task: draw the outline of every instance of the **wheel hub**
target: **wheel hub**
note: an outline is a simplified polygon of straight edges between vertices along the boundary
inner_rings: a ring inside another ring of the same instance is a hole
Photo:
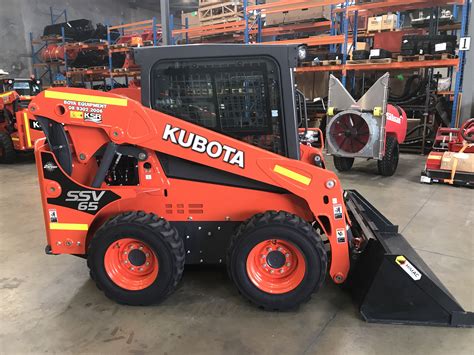
[[[110,245],[106,252],[104,263],[108,276],[118,285],[123,288],[131,290],[139,290],[148,287],[157,277],[159,269],[158,259],[152,249],[144,243],[136,239],[128,238],[123,238]]]
[[[266,259],[267,263],[271,268],[278,269],[282,267],[285,263],[286,259],[284,254],[277,250],[276,251],[272,251],[267,255]]]
[[[300,250],[293,244],[283,240],[272,239],[261,242],[252,248],[248,256],[246,266],[248,275],[252,283],[261,290],[273,294],[280,294],[288,292],[297,287],[303,279],[305,273],[306,267],[304,258]]]
[[[130,251],[128,258],[130,263],[135,266],[140,266],[144,264],[146,260],[146,256],[144,252],[138,249],[132,249],[134,250]]]

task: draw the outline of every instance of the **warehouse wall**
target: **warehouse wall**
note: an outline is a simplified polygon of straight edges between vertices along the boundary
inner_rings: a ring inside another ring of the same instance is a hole
[[[99,23],[118,24],[149,19],[156,15],[159,19],[159,1],[156,2],[156,11],[129,7],[129,0],[75,0],[64,1],[58,0],[0,0],[0,67],[14,76],[27,76],[31,72],[31,53],[29,33],[33,32],[34,36],[39,37],[42,33],[44,26],[50,24],[50,5],[59,13],[66,7],[69,20],[84,18],[92,20],[94,24]]]

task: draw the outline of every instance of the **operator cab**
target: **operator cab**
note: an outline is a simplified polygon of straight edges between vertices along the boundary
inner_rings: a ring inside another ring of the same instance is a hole
[[[289,158],[298,159],[300,154],[298,128],[307,126],[307,119],[304,94],[295,90],[293,71],[298,61],[298,46],[248,45],[194,45],[141,48],[135,50],[135,59],[142,69],[142,105],[207,128]]]
[[[3,79],[2,84],[2,92],[15,91],[21,96],[35,96],[41,92],[42,88],[41,81],[36,79],[31,79],[18,78],[14,79]]]

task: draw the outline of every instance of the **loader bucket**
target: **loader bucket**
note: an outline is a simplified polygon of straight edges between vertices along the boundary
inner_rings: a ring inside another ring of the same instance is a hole
[[[360,304],[360,311],[364,319],[369,322],[380,323],[425,325],[459,327],[474,327],[474,313],[465,311],[402,235],[398,233],[398,226],[394,225],[389,221],[356,191],[348,190],[345,194],[347,208],[353,224],[352,228],[354,236],[362,234],[368,239],[365,249],[360,253],[355,261],[347,282],[347,286],[356,302]]]

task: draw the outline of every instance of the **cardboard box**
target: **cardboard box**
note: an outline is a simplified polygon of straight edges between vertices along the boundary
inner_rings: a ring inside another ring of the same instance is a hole
[[[369,17],[368,21],[367,30],[369,32],[377,32],[382,30],[382,22],[383,16],[377,16],[375,17]]]
[[[278,12],[267,14],[265,22],[267,26],[278,25],[286,23],[305,22],[313,20],[324,19],[330,19],[331,10],[330,6],[320,6],[318,7],[308,8],[306,9],[294,10],[283,12]],[[271,2],[282,1],[280,0],[267,0],[267,3],[273,3]]]
[[[366,42],[356,42],[356,46],[355,50],[362,50],[369,51],[370,49],[370,44]]]
[[[197,10],[193,12],[187,13],[182,12],[181,14],[181,18],[182,28],[184,29],[186,25],[186,17],[188,20],[188,28],[196,27],[200,26],[200,23]]]
[[[396,14],[388,14],[382,16],[382,20],[381,29],[384,30],[394,30],[396,27],[397,22],[397,18]]]
[[[474,154],[470,153],[448,152],[444,152],[441,162],[441,169],[446,170],[452,170],[453,165],[455,160],[457,160],[456,171],[474,173]]]

